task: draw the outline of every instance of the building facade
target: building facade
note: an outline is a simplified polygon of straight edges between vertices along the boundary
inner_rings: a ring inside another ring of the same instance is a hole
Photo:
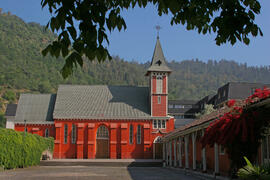
[[[54,158],[124,158],[162,158],[162,145],[160,142],[161,137],[170,132],[174,129],[174,118],[168,115],[168,77],[171,71],[167,65],[163,54],[159,38],[157,40],[151,64],[146,73],[147,78],[149,78],[149,87],[116,86],[96,85],[60,85],[56,94],[21,94],[17,107],[16,115],[13,122],[15,131],[24,131],[46,137],[54,137],[55,141]]]

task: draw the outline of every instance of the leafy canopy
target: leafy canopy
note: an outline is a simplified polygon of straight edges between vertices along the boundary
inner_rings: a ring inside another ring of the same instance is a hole
[[[109,44],[106,28],[111,31],[117,28],[120,31],[127,28],[125,21],[121,15],[122,11],[136,6],[145,7],[149,4],[153,4],[157,7],[159,16],[166,14],[172,15],[171,21],[171,25],[177,24],[181,24],[185,25],[187,30],[196,30],[200,33],[206,34],[207,33],[215,32],[216,36],[215,40],[217,45],[224,43],[229,42],[233,45],[237,40],[242,41],[248,45],[250,41],[248,35],[258,36],[258,32],[262,36],[260,28],[254,23],[255,15],[260,13],[261,6],[257,0],[167,0],[169,1],[161,0],[63,0],[41,0],[42,7],[48,6],[50,12],[53,16],[47,25],[53,32],[60,31],[59,37],[46,47],[42,52],[44,56],[49,53],[54,57],[58,57],[61,53],[63,57],[67,57],[62,72],[64,79],[73,72],[73,67],[78,65],[83,66],[83,61],[82,57],[86,57],[90,60],[94,60],[103,61],[111,57],[106,47],[104,47],[104,43]],[[74,22],[79,22],[77,30]]]

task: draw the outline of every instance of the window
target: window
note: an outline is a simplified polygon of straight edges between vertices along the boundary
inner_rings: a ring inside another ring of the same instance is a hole
[[[166,120],[153,120],[153,129],[166,129]]]
[[[49,137],[49,131],[47,127],[45,130],[45,137]]]
[[[161,128],[161,120],[158,120],[158,128]]]
[[[163,79],[161,75],[157,75],[156,78],[156,92],[157,94],[161,94],[162,92],[162,85]]]
[[[157,120],[154,120],[153,123],[153,128],[156,129],[157,129]]]
[[[170,104],[169,103],[169,108],[172,109],[174,108],[174,105]]]
[[[130,125],[129,134],[129,143],[132,144],[133,144],[133,125]]]
[[[162,120],[162,128],[165,129],[166,127],[166,121],[164,120]]]
[[[141,125],[138,125],[137,128],[137,144],[141,144]]]
[[[158,96],[158,104],[161,104],[161,96]]]
[[[226,90],[224,90],[223,93],[223,97],[227,96],[226,95]]]
[[[103,125],[99,127],[97,131],[97,138],[100,139],[108,139],[109,138],[109,134],[108,130],[106,126]]]
[[[225,153],[225,149],[223,145],[219,145],[219,153],[220,155],[224,155]]]
[[[72,132],[71,143],[74,144],[76,143],[76,125],[74,124],[72,124]]]
[[[183,115],[178,115],[173,117],[175,117],[175,119],[184,119],[186,117]]]
[[[182,109],[186,107],[183,105],[175,105],[175,108],[180,109]]]
[[[64,126],[64,144],[67,144],[68,132],[68,127],[66,123]]]

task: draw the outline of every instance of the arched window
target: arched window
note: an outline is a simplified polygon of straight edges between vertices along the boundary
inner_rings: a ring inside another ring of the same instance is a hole
[[[49,129],[47,127],[45,130],[45,137],[49,137]]]
[[[103,125],[99,127],[97,131],[97,139],[108,139],[109,138],[109,134],[108,130],[106,126]]]

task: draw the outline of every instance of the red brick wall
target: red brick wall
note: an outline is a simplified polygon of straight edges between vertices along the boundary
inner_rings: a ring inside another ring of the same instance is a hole
[[[81,121],[75,120],[55,120],[57,136],[56,134],[54,157],[57,158],[95,158],[96,154],[96,133],[99,126],[104,125],[108,128],[109,132],[109,154],[110,158],[134,158],[138,159],[147,158],[153,158],[153,142],[156,137],[164,135],[157,130],[152,128],[152,120],[130,120],[132,121],[124,120],[126,121],[120,120],[85,120]],[[76,124],[77,128],[77,145],[71,144],[71,130],[72,124]],[[166,125],[167,129],[162,131],[162,133],[166,133],[172,131],[174,127],[174,118],[168,120]],[[68,124],[68,143],[64,145],[64,124]],[[141,125],[141,144],[137,144],[137,129],[138,125]],[[133,127],[133,142],[131,145],[129,142],[129,128],[132,123]]]
[[[27,131],[28,133],[37,134],[41,136],[45,137],[45,131],[48,127],[49,132],[49,136],[55,138],[55,133],[54,124],[36,125],[38,124],[27,124],[26,127],[27,127]],[[25,126],[23,125],[25,124],[15,124],[14,130],[19,131],[24,131]]]
[[[152,116],[167,116],[167,76],[163,76],[163,80],[162,91],[163,94],[156,94],[156,76],[153,76],[152,79],[152,112]],[[158,102],[158,96],[161,96],[161,102],[159,105]]]
[[[152,95],[152,105],[153,103],[152,110],[152,116],[167,116],[166,112],[167,108],[167,95]],[[161,96],[161,102],[159,105],[158,102],[158,96]]]

